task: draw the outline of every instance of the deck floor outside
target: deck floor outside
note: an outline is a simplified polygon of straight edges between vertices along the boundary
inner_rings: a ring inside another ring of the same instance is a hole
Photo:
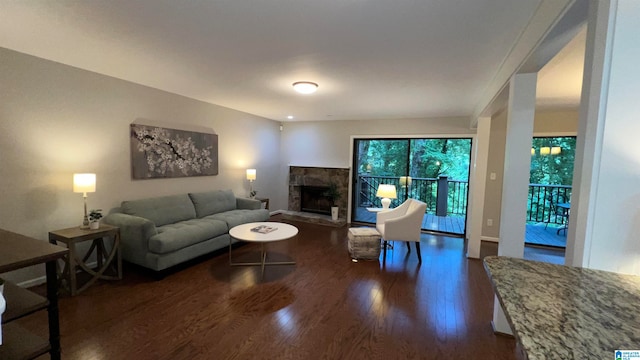
[[[558,232],[559,226],[552,224],[545,226],[545,223],[527,223],[526,228],[526,238],[525,243],[534,245],[560,247],[562,248],[566,247],[566,230]],[[435,231],[453,234],[463,235],[465,227],[465,217],[454,215],[444,217],[431,214],[425,214],[423,220],[422,229],[429,231]],[[376,213],[367,211],[363,206],[356,208],[356,221],[364,223],[375,223]]]

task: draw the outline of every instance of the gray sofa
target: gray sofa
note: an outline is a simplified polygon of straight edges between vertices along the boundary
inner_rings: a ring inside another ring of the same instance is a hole
[[[130,262],[156,271],[160,271],[197,257],[225,247],[229,245],[229,229],[242,223],[265,221],[270,217],[267,209],[261,209],[261,201],[245,198],[236,198],[231,190],[220,190],[215,191],[168,196],[121,202],[121,206],[110,210],[109,214],[103,219],[105,223],[119,227],[121,235],[121,250],[123,259]]]

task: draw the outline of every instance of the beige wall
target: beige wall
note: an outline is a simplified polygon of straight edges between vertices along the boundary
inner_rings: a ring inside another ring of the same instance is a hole
[[[492,117],[489,144],[489,150],[487,166],[487,172],[484,207],[483,213],[484,215],[482,237],[497,239],[499,234],[502,194],[502,184],[504,168],[504,154],[506,142],[507,111],[503,111]],[[493,225],[488,227],[487,223],[488,218],[493,220]],[[491,173],[495,173],[495,180],[491,180]]]
[[[107,210],[118,205],[123,200],[214,189],[232,189],[237,195],[245,196],[248,191],[244,170],[250,166],[258,169],[255,187],[261,195],[277,194],[278,168],[280,161],[280,136],[279,123],[252,115],[217,106],[0,48],[0,200],[0,227],[46,241],[49,230],[79,225],[82,219],[83,196],[72,192],[72,173],[77,172],[95,172],[97,176],[97,192],[88,195],[88,207]],[[132,181],[130,167],[129,124],[135,121],[174,124],[176,128],[209,128],[219,135],[219,175],[215,176]],[[20,281],[43,271],[30,269],[25,274],[9,274]],[[274,206],[283,207],[275,198]]]
[[[562,134],[576,135],[578,126],[578,112],[577,108],[572,110],[556,110],[558,111],[546,110],[536,111],[534,125],[534,136],[537,136],[549,134],[555,135]]]
[[[398,120],[374,120],[295,122],[285,123],[282,140],[282,161],[285,166],[293,165],[308,166],[344,167],[350,167],[351,163],[350,154],[352,136],[425,136],[441,134],[446,135],[475,135],[475,129],[469,129],[468,118],[460,117],[458,118],[408,119]]]
[[[488,240],[497,240],[499,236],[502,190],[502,184],[504,168],[504,153],[506,138],[506,126],[507,120],[506,115],[507,111],[501,111],[493,116],[491,120],[491,130],[489,150],[489,158],[487,166],[487,174],[485,195],[482,237]],[[549,110],[536,112],[534,122],[534,136],[543,135],[575,135],[577,131],[578,121],[578,112],[576,108],[575,110],[565,110],[553,111]],[[487,223],[488,218],[493,220],[493,226],[489,227]],[[490,180],[492,172],[496,174],[496,180]]]

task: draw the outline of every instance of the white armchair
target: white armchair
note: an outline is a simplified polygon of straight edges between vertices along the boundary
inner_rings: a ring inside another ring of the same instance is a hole
[[[427,207],[426,203],[413,199],[409,199],[397,207],[390,210],[378,212],[376,218],[376,228],[384,241],[386,251],[387,240],[401,241],[405,241],[409,252],[410,252],[410,246],[409,242],[415,242],[417,255],[421,264],[420,241],[421,229],[424,216]]]

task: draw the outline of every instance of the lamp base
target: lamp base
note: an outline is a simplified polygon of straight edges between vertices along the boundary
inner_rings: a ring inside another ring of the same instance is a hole
[[[387,198],[382,198],[384,199],[381,199],[382,208],[385,209],[389,209],[390,203],[391,203],[391,199]]]
[[[83,222],[81,226],[80,224],[80,229],[89,229],[89,224],[88,217],[85,215],[83,219]]]

